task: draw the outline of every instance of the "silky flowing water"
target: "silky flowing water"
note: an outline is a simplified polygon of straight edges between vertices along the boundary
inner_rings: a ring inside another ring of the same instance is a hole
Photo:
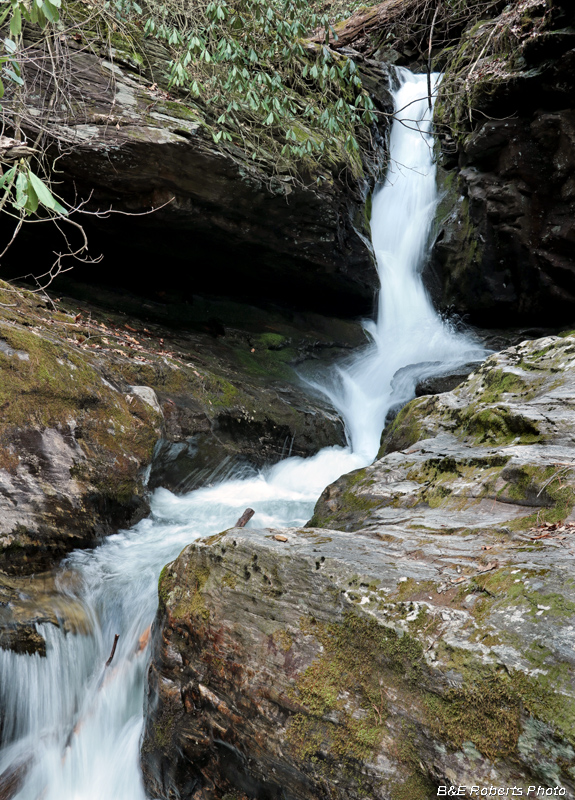
[[[376,457],[387,411],[412,396],[417,379],[482,356],[482,348],[438,317],[423,286],[420,273],[426,254],[437,200],[426,79],[398,69],[399,88],[395,91],[396,115],[391,134],[391,161],[386,180],[373,199],[371,227],[382,287],[377,318],[365,325],[373,341],[346,364],[341,364],[312,386],[327,396],[345,421],[349,447],[328,447],[309,459],[289,458],[267,470],[206,487],[179,497],[161,488],[152,495],[152,515],[132,529],[110,537],[96,550],[74,552],[62,567],[61,588],[80,600],[88,616],[84,630],[66,633],[48,623],[40,628],[47,641],[47,657],[20,655],[0,650],[0,706],[4,720],[0,776],[13,776],[16,800],[145,800],[139,764],[139,745],[143,724],[143,701],[148,648],[143,637],[153,619],[157,605],[157,582],[161,568],[193,540],[231,527],[248,505],[257,510],[250,527],[300,526],[310,518],[319,493],[342,474],[366,465]],[[105,669],[115,634],[120,636],[112,664]]]

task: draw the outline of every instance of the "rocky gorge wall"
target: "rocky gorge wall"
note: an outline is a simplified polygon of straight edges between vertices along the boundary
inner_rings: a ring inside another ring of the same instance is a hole
[[[353,176],[338,156],[316,174],[277,174],[271,156],[264,151],[256,162],[238,145],[215,144],[209,106],[169,87],[167,75],[170,53],[158,40],[146,39],[135,25],[122,34],[100,29],[80,2],[66,5],[72,18],[80,21],[62,36],[63,70],[72,75],[64,112],[44,108],[50,77],[39,68],[29,79],[39,90],[28,99],[29,138],[36,137],[35,120],[42,118],[47,138],[45,146],[58,161],[59,191],[72,205],[103,214],[105,218],[79,217],[89,237],[91,252],[102,250],[105,256],[97,271],[98,282],[128,288],[135,284],[151,293],[176,289],[189,299],[197,292],[279,302],[295,307],[350,316],[371,312],[377,280],[369,240],[369,215],[364,211],[367,198],[384,169],[387,116],[393,111],[388,89],[389,77],[385,64],[360,57],[357,64],[382,118],[368,135],[360,174]],[[46,230],[41,245],[24,231],[4,259],[4,276],[20,276],[22,260],[35,260],[40,269],[46,261],[46,246],[56,232]],[[34,58],[45,59],[41,33],[29,24],[24,33],[32,72]],[[162,270],[137,271],[132,268],[133,260],[162,264]],[[120,216],[104,214],[111,208]]]
[[[509,323],[568,323],[573,319],[575,230],[575,139],[574,116],[575,14],[571,4],[536,1],[507,5],[500,15],[479,22],[465,33],[452,53],[437,56],[448,59],[437,111],[444,169],[439,183],[444,194],[438,217],[438,231],[432,258],[430,282],[440,307],[468,316],[471,321],[489,326],[504,318]]]
[[[310,456],[319,446],[344,442],[342,425],[334,413],[305,394],[293,366],[318,365],[364,341],[360,327],[352,323],[310,315],[291,316],[278,309],[265,310],[216,301],[199,302],[186,310],[188,330],[174,329],[160,322],[166,308],[149,302],[145,321],[135,314],[143,312],[141,299],[120,296],[121,312],[111,310],[118,297],[101,292],[101,306],[94,304],[94,288],[90,289],[91,302],[66,299],[55,303],[48,298],[1,284],[0,299],[0,646],[26,652],[43,652],[45,645],[34,626],[43,620],[74,628],[79,606],[57,592],[50,570],[75,547],[93,547],[119,528],[131,526],[149,512],[148,492],[160,485],[178,492],[187,491],[239,465],[253,469],[276,461],[288,453]]]
[[[524,344],[493,358],[458,390],[413,401],[386,431],[377,463],[328,487],[308,528],[280,531],[233,531],[191,546],[161,574],[142,758],[148,789],[159,796],[214,800],[287,798],[427,798],[441,785],[486,781],[561,784],[574,791],[572,592],[572,337]],[[358,326],[301,312],[306,307],[361,313],[370,308],[375,280],[367,234],[368,192],[384,162],[378,137],[374,173],[346,189],[331,175],[320,187],[279,186],[236,155],[228,158],[206,137],[201,118],[157,86],[130,49],[117,41],[112,60],[69,42],[77,51],[77,116],[62,121],[73,144],[60,162],[66,185],[92,194],[93,206],[135,212],[171,202],[149,218],[93,225],[92,236],[115,251],[98,280],[127,285],[140,276],[129,238],[155,259],[150,301],[112,312],[110,305],[65,300],[62,304],[2,291],[0,299],[0,560],[0,645],[24,652],[46,652],[36,623],[46,621],[81,632],[82,609],[55,601],[53,576],[36,574],[55,565],[71,548],[89,546],[147,513],[147,489],[162,485],[184,492],[206,480],[218,463],[270,463],[288,452],[305,455],[343,438],[338,418],[294,385],[293,365],[346,351],[364,341]],[[440,306],[490,326],[524,322],[555,325],[573,319],[573,21],[568,3],[519,3],[518,47],[478,60],[486,37],[516,24],[499,8],[463,36],[452,65],[474,78],[471,120],[466,103],[440,106],[444,192],[429,278]],[[380,29],[345,43],[372,79],[380,110],[390,112]],[[201,287],[283,301],[288,308],[275,312],[200,299]],[[423,68],[422,53],[412,41],[392,59]],[[175,282],[192,309],[158,303]],[[433,44],[437,67],[448,64],[439,42]]]

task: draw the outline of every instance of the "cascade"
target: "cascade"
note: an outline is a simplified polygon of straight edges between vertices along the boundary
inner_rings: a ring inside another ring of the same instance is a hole
[[[344,473],[368,464],[376,457],[387,410],[412,396],[417,379],[485,355],[482,348],[438,317],[423,286],[420,273],[424,261],[437,200],[426,79],[399,68],[395,100],[397,111],[391,134],[390,164],[386,179],[372,200],[372,236],[382,287],[377,318],[366,326],[372,342],[348,363],[337,366],[328,377],[312,384],[329,398],[345,421],[349,447],[327,447],[310,459],[289,458],[256,475],[231,480],[177,497],[162,488],[153,493],[151,516],[128,531],[109,537],[97,550],[73,552],[62,567],[61,590],[77,597],[86,609],[86,630],[68,634],[48,624],[39,627],[47,642],[47,657],[21,655],[0,650],[0,706],[4,715],[0,756],[0,774],[5,782],[13,777],[17,800],[146,800],[139,765],[139,744],[143,723],[143,699],[147,656],[144,636],[157,607],[157,582],[161,568],[193,540],[231,527],[248,504],[257,510],[251,527],[301,526],[309,519],[321,490]],[[115,634],[121,635],[112,664],[105,668]]]

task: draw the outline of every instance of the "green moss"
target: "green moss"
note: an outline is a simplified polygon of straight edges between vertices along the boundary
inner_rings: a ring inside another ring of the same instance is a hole
[[[237,582],[236,576],[230,573],[226,573],[222,579],[221,585],[230,589],[233,591],[236,588]]]
[[[437,788],[432,783],[424,770],[418,747],[419,741],[419,735],[415,726],[407,721],[401,720],[399,732],[394,738],[393,755],[401,766],[399,771],[402,777],[397,780],[388,783],[388,791],[392,800],[431,800],[437,796]]]
[[[153,410],[136,397],[131,402],[104,383],[98,371],[91,365],[83,352],[75,352],[72,347],[4,322],[0,322],[0,336],[15,350],[26,354],[28,358],[0,356],[0,408],[4,442],[16,429],[74,426],[87,458],[73,466],[72,476],[91,482],[104,497],[118,504],[127,504],[137,491],[142,491],[138,474],[142,464],[149,463],[159,430],[159,417]]]
[[[299,758],[304,759],[311,757],[321,741],[333,758],[351,762],[367,760],[377,751],[385,731],[384,723],[388,712],[386,695],[384,689],[386,672],[395,674],[414,687],[418,684],[421,675],[423,656],[421,644],[408,636],[401,637],[393,630],[380,626],[376,621],[348,612],[340,624],[324,625],[311,620],[302,622],[302,630],[317,637],[323,648],[322,653],[296,681],[295,698],[306,707],[307,713],[296,716],[288,731],[288,737]],[[350,714],[348,694],[351,690],[360,713]],[[338,720],[337,724],[333,723],[334,714]]]
[[[482,593],[473,608],[472,615],[482,631],[486,622],[493,613],[503,613],[521,610],[526,616],[537,619],[543,610],[546,617],[558,619],[571,619],[575,613],[575,604],[566,596],[556,592],[543,593],[529,588],[525,583],[525,573],[519,580],[515,571],[506,568],[474,576],[467,591]],[[527,656],[531,662],[537,654],[541,658],[546,657],[539,650]],[[485,644],[489,644],[489,630],[485,637],[475,636]]]
[[[364,227],[366,231],[370,231],[371,224],[372,208],[372,203],[373,197],[371,192],[369,192],[366,198],[364,206]]]
[[[518,444],[532,444],[541,440],[541,434],[534,422],[518,413],[513,412],[505,406],[498,406],[487,408],[478,408],[472,405],[466,409],[462,415],[459,429],[463,435],[471,436],[477,444],[502,445],[517,441]]]
[[[485,373],[482,395],[482,402],[489,403],[495,403],[500,400],[503,394],[510,393],[518,396],[522,395],[524,396],[530,393],[530,386],[521,378],[513,373],[507,373],[500,369],[491,369]]]
[[[171,733],[162,720],[159,720],[153,724],[153,737],[155,746],[161,749],[167,748],[171,742]]]
[[[562,690],[569,678],[556,672],[546,681],[546,675],[531,677],[520,671],[502,670],[495,664],[482,662],[473,652],[437,643],[437,654],[441,670],[461,675],[461,685],[441,685],[442,679],[427,665],[422,643],[409,634],[400,635],[370,619],[348,612],[341,623],[326,625],[312,620],[302,621],[302,632],[316,637],[322,648],[316,659],[297,680],[293,698],[306,707],[306,712],[295,715],[288,729],[288,738],[298,758],[312,761],[327,751],[343,762],[364,761],[375,756],[385,734],[388,714],[387,689],[393,686],[396,702],[406,702],[421,722],[421,730],[431,732],[437,740],[459,749],[469,742],[482,754],[493,761],[515,757],[526,713],[553,726],[558,735],[572,740],[575,721],[575,704]],[[412,785],[422,785],[423,797],[427,797],[432,788],[417,766],[420,749],[428,747],[428,734],[415,731],[397,738],[395,757],[409,768],[406,782],[393,787],[392,797],[402,798]],[[478,581],[491,596],[507,601],[515,584],[508,569],[479,577]],[[563,599],[547,597],[547,604],[554,604],[560,614],[573,615],[572,605]],[[529,599],[532,604],[541,603],[542,597],[532,592]]]
[[[557,665],[558,669],[543,670],[532,676],[520,670],[501,670],[495,665],[479,662],[470,651],[439,645],[438,652],[448,669],[456,670],[463,678],[463,687],[450,690],[444,697],[428,699],[431,713],[436,714],[435,727],[438,735],[448,737],[460,747],[466,741],[472,742],[481,753],[492,759],[512,757],[517,750],[518,740],[525,727],[525,713],[552,726],[559,745],[560,737],[572,744],[575,731],[575,701],[571,694],[572,670],[564,664]]]
[[[414,800],[415,797],[419,800],[430,800],[437,797],[437,787],[432,783],[428,777],[421,772],[421,767],[419,770],[408,776],[401,782],[395,782],[390,787],[390,792],[391,800]]]
[[[425,417],[433,413],[436,408],[437,402],[437,397],[422,397],[414,400],[407,404],[398,414],[389,427],[384,430],[378,458],[395,451],[407,449],[420,440],[426,438],[429,434],[425,424]]]
[[[436,591],[436,583],[432,581],[417,581],[409,577],[407,580],[400,582],[394,595],[392,596],[394,600],[401,601],[409,600],[418,597],[422,594],[427,595],[432,591]]]
[[[289,344],[290,340],[286,337],[277,333],[265,333],[257,336],[257,344],[269,350],[280,350],[285,348]]]
[[[211,573],[206,560],[197,551],[189,558],[187,573],[184,580],[174,587],[170,600],[171,610],[174,617],[181,619],[193,619],[205,622],[209,619],[209,611],[204,603],[203,590]]]
[[[505,469],[500,476],[507,482],[498,492],[498,498],[513,500],[520,504],[530,505],[538,508],[531,514],[511,521],[507,524],[513,530],[523,530],[547,522],[551,523],[562,521],[569,516],[575,504],[575,489],[573,483],[575,472],[567,467],[559,468],[555,465],[539,467],[528,464],[510,469]]]
[[[198,107],[192,107],[183,102],[180,102],[168,100],[164,100],[155,106],[154,110],[161,113],[164,112],[174,117],[200,124],[204,122],[204,118]]]
[[[360,469],[347,474],[338,480],[338,485],[343,488],[337,500],[338,510],[332,513],[327,506],[323,496],[318,500],[311,520],[307,523],[307,527],[330,528],[336,530],[356,530],[360,528],[369,515],[371,510],[381,505],[381,500],[366,493],[359,493],[355,490],[372,485],[373,481],[366,478],[366,469]]]
[[[524,709],[535,719],[540,720],[551,726],[560,744],[559,734],[563,734],[566,740],[572,747],[575,743],[575,698],[566,690],[565,669],[566,665],[560,665],[555,669],[547,669],[545,674],[532,676],[520,671],[514,671],[511,676],[511,681],[514,691],[520,696]],[[572,671],[569,678],[572,683],[573,677]]]
[[[169,574],[168,564],[162,568],[158,583],[158,596],[160,608],[165,608],[169,600],[169,596],[174,586],[174,578]]]
[[[279,629],[272,634],[273,641],[277,648],[283,652],[288,652],[292,648],[293,642],[291,637],[285,630]]]
[[[441,697],[428,694],[425,701],[430,725],[434,733],[442,740],[446,739],[459,749],[467,741],[472,742],[483,755],[492,760],[510,757],[515,752],[521,729],[521,698],[506,676],[492,672],[484,677],[465,682],[463,688],[451,688]]]
[[[204,382],[204,390],[209,396],[211,400],[211,404],[215,407],[221,407],[230,408],[239,398],[240,392],[237,387],[222,377],[212,376]]]
[[[234,360],[242,370],[253,377],[262,378],[280,379],[293,378],[294,374],[291,363],[296,361],[297,353],[294,349],[287,347],[280,349],[269,349],[267,345],[253,348],[254,352],[248,349],[238,347],[233,349]]]

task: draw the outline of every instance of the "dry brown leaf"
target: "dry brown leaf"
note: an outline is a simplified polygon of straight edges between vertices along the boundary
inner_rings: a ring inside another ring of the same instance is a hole
[[[497,561],[494,561],[490,562],[486,565],[478,568],[478,572],[483,573],[490,571],[498,567],[499,563]]]

